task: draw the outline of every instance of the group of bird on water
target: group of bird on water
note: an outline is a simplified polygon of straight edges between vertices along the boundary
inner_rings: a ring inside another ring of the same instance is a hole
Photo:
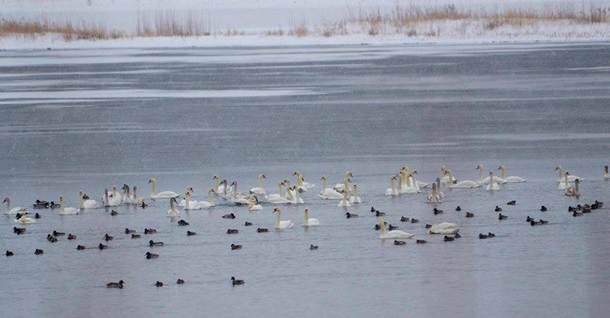
[[[75,215],[89,210],[106,208],[111,210],[111,215],[119,214],[113,208],[125,205],[131,205],[146,208],[151,201],[166,200],[170,203],[166,216],[173,220],[180,218],[182,208],[187,211],[212,208],[216,205],[215,200],[222,200],[223,204],[230,204],[247,207],[248,211],[259,211],[264,209],[263,204],[283,205],[304,204],[302,194],[312,189],[316,185],[306,182],[301,171],[295,171],[296,182],[293,186],[288,178],[277,181],[278,193],[268,194],[264,187],[266,176],[262,173],[258,175],[258,186],[252,188],[247,192],[239,192],[237,180],[230,183],[216,175],[213,176],[214,185],[207,192],[207,200],[196,201],[192,199],[194,188],[188,185],[183,194],[171,191],[157,192],[157,182],[155,178],[150,178],[151,192],[149,197],[138,196],[136,186],[130,187],[124,184],[119,194],[117,186],[105,190],[100,200],[91,199],[82,191],[78,192],[79,208],[67,207],[63,196],[59,196],[58,202],[38,200],[31,206],[35,209],[57,209],[59,215]],[[526,179],[516,176],[506,176],[506,165],[499,165],[500,175],[496,177],[491,170],[484,179],[482,165],[477,165],[478,180],[457,180],[452,171],[443,165],[440,170],[442,174],[433,182],[427,183],[417,180],[417,171],[404,166],[397,173],[390,176],[390,187],[385,190],[385,196],[421,193],[422,189],[431,188],[425,197],[427,202],[436,206],[432,209],[435,215],[444,213],[435,205],[442,202],[445,195],[442,191],[442,186],[451,189],[470,189],[484,187],[489,191],[499,191],[502,184],[527,182]],[[339,200],[338,207],[346,208],[362,203],[357,184],[352,183],[353,173],[349,170],[344,173],[342,181],[329,188],[326,175],[321,177],[322,188],[318,193],[318,197],[325,200]],[[397,226],[386,223],[382,217],[386,214],[372,207],[370,211],[379,220],[374,229],[380,231],[379,238],[383,240],[389,239],[394,240],[394,245],[406,245],[405,239],[413,238],[414,234],[399,230]],[[559,190],[563,190],[566,196],[579,197],[579,184],[585,179],[572,175],[557,164],[555,169],[558,174],[557,182]],[[37,223],[41,215],[36,212],[32,218],[28,208],[22,207],[11,207],[11,202],[8,197],[3,201],[6,205],[5,215],[14,215],[16,223],[25,225]],[[435,224],[426,224],[427,233],[444,235],[444,241],[453,241],[460,237],[460,228],[456,223],[443,222]],[[576,217],[603,207],[603,202],[596,201],[590,204],[571,206],[567,209]],[[279,231],[293,228],[295,222],[281,219],[282,207],[276,206],[272,211],[276,216],[274,228]],[[319,219],[310,217],[310,208],[304,208],[303,227],[321,226]],[[57,242],[59,236],[65,236],[64,232],[54,231],[46,236],[49,242]],[[141,238],[141,234],[132,229],[125,228],[125,234],[134,239]],[[547,224],[546,220],[536,220],[528,216],[526,220],[531,226]],[[124,288],[125,281],[106,283],[107,288]],[[418,219],[402,216],[400,222],[419,223]],[[494,233],[479,233],[478,239],[486,239],[495,237]],[[13,232],[19,235],[26,233],[26,228],[13,227]],[[610,180],[609,166],[604,166],[603,179]],[[509,217],[502,214],[502,208],[495,206],[500,221]],[[231,277],[232,286],[245,284],[243,280]],[[159,255],[149,251],[145,255],[146,259],[156,259]],[[149,240],[149,246],[164,246],[163,242]],[[235,213],[231,213],[221,216],[226,219],[236,219]],[[145,228],[144,235],[155,234],[157,230]],[[359,216],[346,210],[345,215],[348,219]],[[100,242],[94,249],[102,250],[109,247]],[[243,246],[231,243],[231,250],[239,250]],[[184,220],[180,220],[176,223],[182,227],[190,224]],[[76,235],[68,232],[67,240],[76,240]],[[258,227],[256,233],[266,233],[269,229]],[[226,234],[237,234],[239,229],[228,229]],[[107,242],[114,238],[107,233],[103,238]],[[416,244],[425,244],[427,240],[417,239]],[[466,212],[466,218],[474,217],[473,212]],[[41,249],[36,249],[35,254],[40,255],[45,252]],[[154,284],[158,287],[163,287],[163,282],[158,281]],[[194,231],[187,231],[187,236],[197,235]],[[317,250],[318,246],[311,244],[309,250]],[[7,250],[6,256],[13,256],[14,252]],[[88,249],[82,245],[78,245],[77,250]],[[515,205],[516,201],[508,201],[506,205]],[[548,211],[546,207],[541,206],[540,212]],[[176,284],[183,284],[184,280],[179,278]],[[244,226],[252,226],[251,222],[245,221]],[[462,209],[458,206],[455,210],[459,212]]]

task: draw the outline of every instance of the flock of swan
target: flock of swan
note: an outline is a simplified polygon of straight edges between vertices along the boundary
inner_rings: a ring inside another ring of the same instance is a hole
[[[156,179],[150,178],[151,191],[148,197],[139,196],[137,187],[122,186],[120,193],[117,186],[104,190],[102,197],[98,200],[92,199],[81,191],[78,193],[79,207],[67,207],[63,196],[59,196],[58,203],[38,200],[33,205],[34,209],[56,208],[59,215],[65,216],[79,214],[87,210],[102,209],[112,209],[120,206],[131,205],[145,208],[153,201],[167,201],[169,206],[166,216],[172,219],[178,219],[181,215],[181,209],[187,211],[213,208],[217,204],[242,206],[249,211],[262,211],[266,205],[274,205],[272,211],[275,215],[274,228],[279,231],[287,230],[293,228],[296,222],[282,218],[282,205],[304,205],[303,194],[314,190],[315,185],[304,181],[304,175],[299,171],[294,171],[293,176],[297,178],[293,185],[288,177],[277,182],[277,193],[268,193],[264,186],[266,176],[262,173],[258,175],[258,185],[245,192],[238,191],[238,181],[229,182],[216,175],[212,176],[213,184],[207,192],[207,200],[193,200],[194,187],[188,185],[183,192],[159,191]],[[442,202],[445,195],[442,191],[443,187],[450,189],[472,189],[484,187],[488,191],[498,191],[502,189],[501,185],[509,183],[524,183],[527,179],[516,176],[506,176],[506,165],[499,165],[500,174],[496,177],[491,170],[485,178],[482,164],[477,166],[478,180],[457,180],[450,168],[441,166],[439,177],[433,182],[427,183],[417,180],[417,170],[411,170],[405,165],[389,178],[390,187],[385,190],[385,196],[395,196],[421,193],[423,189],[430,189],[425,198],[427,203],[436,204]],[[353,184],[354,174],[348,170],[343,176],[343,180],[329,188],[327,176],[321,176],[321,188],[317,193],[318,199],[339,201],[336,206],[345,208],[362,203],[357,184]],[[579,183],[585,179],[571,174],[558,165],[555,169],[558,174],[558,189],[563,190],[566,196],[579,196]],[[390,239],[396,240],[411,239],[414,235],[387,224],[381,216],[385,214],[376,210],[379,224],[376,228],[380,230],[379,238],[383,240]],[[15,216],[14,222],[25,225],[37,223],[38,213],[33,216],[28,208],[20,206],[11,208],[11,199],[7,198],[3,201],[6,205],[5,215]],[[427,225],[428,234],[454,235],[450,237],[445,236],[445,241],[459,237],[460,228],[456,223],[442,222],[437,224]],[[302,226],[307,227],[322,226],[319,219],[310,217],[310,208],[304,208]],[[123,288],[123,281],[108,284],[108,288]],[[610,180],[608,166],[604,166],[604,180]],[[15,234],[23,234],[27,229],[14,227]],[[47,239],[52,242],[57,240],[55,233],[48,235]],[[358,217],[356,214],[346,212],[346,218]],[[149,259],[159,257],[149,252],[145,257]],[[232,279],[234,285],[241,285],[244,281]],[[493,233],[479,235],[479,238],[492,237]],[[134,238],[140,235],[126,229],[126,233],[131,233]],[[222,218],[236,218],[232,212]],[[188,225],[187,221],[181,220],[177,225]],[[231,244],[231,250],[236,249],[242,246]],[[266,228],[258,228],[257,232],[267,232]],[[237,233],[237,230],[229,229],[227,233]],[[13,252],[7,250],[6,255],[13,256]],[[394,241],[398,245],[403,245],[403,241]],[[99,243],[99,250],[107,246]],[[36,254],[42,254],[42,250],[37,250]],[[197,233],[188,231],[189,236]],[[403,217],[400,221],[410,221]],[[416,243],[426,243],[424,239]],[[312,250],[318,247],[311,245]],[[533,225],[538,223],[532,219]],[[79,245],[79,249],[86,248]]]

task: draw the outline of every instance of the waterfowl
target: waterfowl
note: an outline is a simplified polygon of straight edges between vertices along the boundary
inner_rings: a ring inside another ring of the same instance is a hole
[[[443,222],[441,223],[432,225],[428,231],[429,234],[454,234],[458,233],[460,229],[458,225],[453,223]]]
[[[351,171],[349,170],[347,170],[344,176],[344,182],[342,183],[338,183],[334,186],[334,190],[335,190],[340,193],[347,192],[349,192],[350,187],[349,186],[350,181],[351,183],[351,179],[349,178],[353,178],[353,175]]]
[[[513,200],[506,203],[508,205],[516,205],[516,200]]]
[[[73,215],[78,214],[78,210],[76,208],[70,207],[65,207],[64,199],[63,196],[60,196],[59,199],[60,205],[60,209],[59,214],[62,215]]]
[[[283,229],[292,228],[293,226],[293,222],[290,220],[286,220],[282,221],[280,220],[281,216],[281,210],[279,207],[275,207],[272,213],[277,213],[276,221],[275,224],[275,228],[280,230]]]
[[[385,212],[377,211],[376,210],[375,215],[376,217],[385,216],[386,214]]]
[[[60,232],[55,230],[52,232],[54,236],[65,236],[65,232]]]
[[[141,235],[140,234],[132,233],[131,236],[132,239],[137,239],[141,238]]]
[[[215,191],[212,188],[208,189],[208,200],[206,201],[191,201],[190,204],[191,209],[205,209],[216,206],[215,205],[214,198]]]
[[[49,202],[42,200],[37,199],[33,205],[33,208],[36,209],[45,209],[49,208]]]
[[[475,170],[479,171],[478,179],[477,182],[482,185],[489,184],[491,179],[490,176],[488,176],[484,178],[482,176],[483,170],[484,170],[482,165],[478,165],[475,169]],[[506,183],[503,179],[498,177],[494,177],[493,181],[498,183],[501,184]]]
[[[159,199],[167,199],[176,198],[180,196],[180,194],[172,191],[164,191],[157,193],[157,182],[155,178],[150,178],[148,182],[152,186],[151,191],[150,198],[154,200]]]
[[[531,222],[535,220],[529,216],[527,216],[526,221],[527,222]]]
[[[248,205],[249,201],[248,196],[242,193],[238,193],[237,191],[237,187],[238,185],[237,181],[234,181],[230,184],[233,188],[231,199],[232,202],[237,205]]]
[[[343,195],[335,189],[326,187],[327,183],[327,179],[326,175],[321,177],[322,184],[322,188],[318,195],[321,198],[327,200],[339,200],[343,198]]]
[[[484,234],[479,234],[479,239],[487,239],[488,237],[488,235]]]
[[[26,228],[20,228],[14,227],[12,231],[18,235],[24,234],[26,232]]]
[[[170,198],[169,200],[170,208],[167,213],[166,216],[172,218],[176,218],[180,217],[180,211],[173,205],[177,202],[176,198]]]
[[[252,194],[249,200],[248,209],[250,211],[259,211],[263,209],[262,205],[258,203],[258,199],[257,196],[253,195]]]
[[[455,233],[454,238],[461,238],[461,235],[459,233]]]
[[[179,278],[176,283],[179,284],[183,284],[186,282],[184,280]]]
[[[284,184],[283,180],[278,182],[279,193],[270,194],[267,198],[267,202],[274,204],[283,204],[290,203],[285,198],[286,193],[285,195],[283,188]]]
[[[563,179],[563,182],[560,182],[558,186],[558,190],[565,190],[572,186],[570,185],[568,180],[569,178],[569,172],[565,172]]]
[[[455,239],[454,237],[446,236],[444,236],[444,240],[445,242],[454,241]]]
[[[445,173],[449,175],[449,188],[476,188],[481,186],[481,185],[474,181],[468,180],[466,180],[458,182],[454,182],[454,179],[453,174],[451,170],[447,169]]]
[[[390,196],[397,196],[399,193],[395,186],[395,180],[397,180],[397,177],[394,175],[393,174],[390,178],[390,188],[387,188],[385,192],[385,195]]]
[[[157,233],[157,230],[152,228],[148,229],[149,228],[145,228],[144,233],[145,234],[153,234]]]
[[[164,246],[164,243],[160,241],[156,242],[155,242],[152,240],[149,241],[149,246],[151,247],[155,247]]]
[[[4,199],[3,203],[6,203],[6,211],[3,213],[6,215],[13,215],[19,213],[23,214],[28,213],[28,210],[24,207],[15,207],[11,209],[10,206],[10,200],[8,197]]]
[[[359,195],[358,189],[356,184],[355,183],[352,187],[352,196],[350,196],[349,201],[350,204],[358,204],[362,203],[362,201]]]
[[[488,237],[492,238],[490,237],[495,237],[495,234],[490,232],[488,233]]]
[[[416,240],[416,243],[419,244],[425,244],[428,242],[425,240],[418,240],[420,239]]]
[[[236,277],[231,277],[232,284],[233,286],[238,285],[243,285],[245,283],[244,280],[238,279],[234,278]]]
[[[351,207],[351,205],[348,200],[348,192],[346,191],[344,192],[343,193],[343,199],[339,202],[338,207]]]
[[[502,211],[502,207],[501,209],[500,207],[496,205],[494,211],[497,212],[501,212]]]
[[[249,193],[252,194],[263,196],[267,195],[266,194],[266,192],[263,186],[263,180],[267,178],[266,177],[263,173],[260,173],[258,176],[258,187],[254,187],[250,189]]]
[[[433,226],[430,224],[426,224],[425,227],[427,229],[429,229]]]
[[[539,222],[541,224],[548,224],[548,221],[540,219]]]
[[[346,212],[346,218],[354,218],[358,217],[358,214],[350,213],[351,212]]]
[[[182,203],[181,201],[179,205],[179,206],[183,206],[185,210],[198,210],[204,208],[206,208],[210,206],[208,201],[199,201],[191,200],[191,191],[187,190],[185,194],[185,198]]]
[[[489,191],[495,191],[500,190],[500,186],[494,180],[493,172],[491,171],[489,171],[489,184],[488,184],[486,189]]]
[[[573,215],[575,217],[584,215],[583,214],[583,212],[575,211],[574,210]]]
[[[257,228],[257,233],[264,233],[268,232],[268,229],[264,228]]]
[[[115,238],[106,233],[104,237],[105,242],[106,241],[109,241],[114,239]]]
[[[430,203],[437,203],[441,202],[441,197],[439,193],[437,183],[434,183],[433,182],[431,191],[428,194],[426,198],[427,202]]]
[[[82,250],[86,249],[86,247],[82,245],[78,245],[77,248],[77,250]]]
[[[320,222],[318,219],[309,217],[309,210],[310,209],[306,208],[304,210],[304,225],[305,227],[316,226],[320,226]]]
[[[158,280],[155,284],[156,287],[163,287],[163,283],[159,281]]]
[[[402,216],[401,217],[400,222],[410,222],[410,218]]]
[[[188,226],[189,224],[188,222],[182,219],[180,220],[176,223],[180,226]]]
[[[113,209],[114,210],[111,210],[110,214],[111,216],[115,216],[119,214],[118,211],[117,211]]]
[[[35,213],[34,219],[35,218],[36,219],[40,219],[41,217],[39,213]]]
[[[19,213],[16,214],[16,220],[15,218],[14,222],[22,224],[30,224],[35,223],[37,222],[33,219],[24,214],[22,215]]]
[[[126,228],[125,229],[125,234],[129,234],[136,233],[136,231],[132,229]]]
[[[146,252],[145,257],[146,255],[146,259],[152,259],[160,257],[158,256],[160,255],[156,254],[150,252]]]
[[[604,165],[603,177],[605,181],[610,180],[610,175],[608,165]]]
[[[403,241],[394,240],[394,243],[392,244],[397,245],[405,245],[406,243],[407,242]]]
[[[374,226],[374,230],[378,231],[379,229],[380,231],[381,227],[379,224],[375,224]]]
[[[238,230],[236,229],[228,229],[227,232],[227,234],[238,234]]]
[[[560,183],[564,181],[563,178],[564,175],[562,166],[561,165],[557,165],[555,169],[557,172],[558,170],[558,177],[557,182]],[[586,179],[573,175],[569,175],[568,177],[568,181],[571,182],[575,182],[576,179],[579,179],[581,182],[585,180]]]
[[[320,247],[312,244],[311,244],[309,248],[311,250],[316,250]]]
[[[501,170],[501,174],[500,178],[505,181],[503,182],[505,183],[522,183],[527,181],[528,180],[517,176],[510,176],[506,177],[506,166],[504,165],[499,165],[501,166],[497,169],[500,170]]]
[[[470,218],[474,217],[474,214],[470,212],[466,212],[465,218],[466,216],[466,218]]]
[[[397,226],[395,226],[391,224],[388,224],[388,230],[390,231],[394,230],[398,230],[400,228]]]
[[[101,203],[99,203],[95,200],[89,199],[85,199],[85,195],[82,190],[80,190],[78,195],[79,195],[80,210],[89,209],[95,209],[101,207]]]
[[[36,249],[34,254],[37,255],[41,255],[45,252],[41,249]]]
[[[399,193],[404,194],[413,194],[420,193],[421,191],[419,187],[418,188],[414,175],[416,174],[416,170],[404,176],[400,172],[398,176],[399,180]],[[406,185],[403,185],[404,180],[406,181]],[[412,183],[411,180],[415,180]]]
[[[540,211],[542,212],[546,212],[548,209],[543,205],[542,207],[541,205]]]
[[[244,223],[244,226],[252,226],[252,223],[247,221]]]
[[[419,220],[415,218],[411,218],[411,221],[409,222],[414,223],[419,223]]]
[[[101,243],[98,245],[98,249],[101,250],[103,250],[108,248],[108,245],[105,245]]]
[[[459,211],[457,212],[462,211],[461,207],[459,206],[457,206],[455,210],[455,211]]]
[[[414,235],[410,233],[398,230],[386,231],[385,227],[385,223],[383,219],[379,218],[379,223],[381,227],[380,232],[381,230],[380,239],[408,239],[413,237]]]
[[[54,243],[58,241],[58,239],[54,236],[50,234],[47,235],[47,240],[52,243]]]
[[[231,250],[237,250],[242,248],[242,245],[231,244]]]
[[[433,208],[433,214],[436,215],[441,214],[445,211],[441,210],[437,209],[438,208]]]
[[[580,179],[576,179],[574,182],[574,186],[570,187],[565,190],[565,195],[568,196],[573,196],[578,197],[579,195],[579,187]]]
[[[292,174],[296,176],[297,176],[297,184],[296,182],[297,189],[299,189],[303,192],[305,192],[310,189],[314,187],[315,185],[304,181],[304,179],[303,175],[300,171],[296,171]]]
[[[103,206],[106,207],[115,207],[120,205],[121,204],[121,200],[116,197],[114,197],[108,193],[110,192],[108,191],[107,187],[104,191],[103,202]]]
[[[226,195],[228,193],[229,189],[226,180],[220,179],[221,178],[217,175],[215,175],[214,174],[213,179],[215,182],[213,189],[217,194],[221,194],[221,193]]]
[[[106,287],[109,288],[117,288],[122,289],[125,281],[121,280],[118,282],[111,282],[106,284]]]
[[[196,235],[198,234],[196,232],[188,231],[187,232],[187,236],[191,236]]]
[[[501,220],[507,219],[509,217],[506,215],[502,215],[500,212],[498,219]]]

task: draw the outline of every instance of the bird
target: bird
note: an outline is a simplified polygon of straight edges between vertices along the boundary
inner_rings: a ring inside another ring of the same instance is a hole
[[[300,171],[296,171],[292,174],[296,176],[297,176],[297,182],[296,186],[298,190],[299,189],[303,192],[305,192],[310,189],[314,187],[315,185],[304,181],[304,179],[303,175]]]
[[[12,231],[18,235],[24,234],[26,232],[26,228],[20,228],[14,227]]]
[[[570,187],[565,190],[565,195],[568,196],[573,196],[577,197],[580,195],[579,191],[579,187],[580,179],[576,179],[574,182],[574,186]]]
[[[509,217],[506,215],[502,215],[500,212],[498,219],[501,220],[507,219]]]
[[[196,235],[196,232],[188,231],[187,232],[187,236],[191,236]]]
[[[464,217],[469,218],[475,217],[474,216],[474,214],[470,212],[466,212],[466,216]]]
[[[224,219],[234,219],[237,217],[233,214],[235,213],[229,213],[231,214],[226,214],[221,217]]]
[[[99,250],[103,250],[108,248],[108,245],[105,245],[101,243],[99,243],[98,248]]]
[[[232,284],[233,286],[238,285],[243,285],[245,283],[244,280],[238,279],[234,278],[236,277],[231,277]]]
[[[359,195],[357,185],[355,184],[351,187],[353,188],[352,193],[353,193],[351,197],[350,195],[349,202],[351,204],[358,204],[362,203],[362,201]]]
[[[36,249],[34,253],[36,255],[41,255],[45,252],[41,249]]]
[[[180,212],[177,207],[174,206],[174,203],[178,203],[177,202],[176,198],[170,198],[169,200],[170,208],[167,212],[166,216],[172,218],[176,218],[180,217]]]
[[[231,250],[237,250],[242,248],[242,245],[231,244]]]
[[[164,243],[160,241],[156,242],[155,242],[152,240],[149,241],[149,246],[151,247],[158,246],[156,247],[163,246],[164,246]]]
[[[185,282],[183,279],[179,278],[176,283],[179,284],[184,284]]]
[[[258,180],[259,182],[258,187],[254,187],[249,190],[249,193],[252,194],[263,196],[266,195],[266,192],[263,186],[263,180],[267,178],[266,177],[263,173],[260,173],[258,176]]]
[[[453,174],[451,170],[447,169],[445,173],[450,176],[449,177],[449,188],[476,188],[481,186],[481,185],[474,181],[469,180],[465,180],[458,182],[454,182]]]
[[[316,250],[320,247],[312,244],[311,244],[309,248],[311,250]]]
[[[275,224],[275,228],[279,230],[281,230],[291,228],[293,227],[293,222],[290,220],[286,220],[282,221],[280,220],[281,216],[281,210],[279,207],[275,207],[272,213],[277,213],[276,221]]]
[[[401,216],[400,222],[410,222],[410,218],[403,216]]]
[[[424,244],[428,242],[425,240],[418,240],[420,239],[416,240],[416,243],[419,244]]]
[[[158,280],[155,284],[156,287],[163,287],[163,283],[159,281]]]
[[[561,165],[557,165],[555,169],[557,171],[559,175],[557,181],[559,183],[564,182],[564,174],[563,169]],[[585,179],[574,175],[569,175],[568,177],[568,181],[571,182],[575,182],[576,179],[580,179],[581,183]]]
[[[146,252],[145,257],[146,255],[146,259],[152,259],[160,257],[158,256],[160,255],[156,254],[150,252]]]
[[[343,195],[343,199],[339,202],[338,207],[351,207],[351,205],[348,199],[348,191],[344,191],[342,195]]]
[[[180,194],[172,191],[164,191],[157,193],[157,182],[155,178],[150,178],[148,182],[152,186],[151,191],[150,198],[154,200],[157,199],[167,199],[176,198],[180,196]]]
[[[503,209],[496,205],[494,211],[497,212],[501,212]]]
[[[7,257],[14,256],[14,253],[12,251],[8,250],[7,250],[5,254]]]
[[[24,214],[28,212],[28,210],[24,207],[15,207],[11,209],[10,206],[10,200],[8,197],[4,199],[3,203],[6,203],[6,210],[4,213],[4,214],[9,215],[13,215],[19,213]]]
[[[498,183],[494,181],[493,171],[489,171],[489,184],[488,184],[486,189],[489,191],[495,191],[500,190],[500,187]]]
[[[381,227],[380,231],[381,229],[380,239],[408,239],[413,237],[414,235],[410,233],[398,230],[394,230],[386,232],[385,225],[383,218],[379,218],[379,224]]]
[[[328,188],[326,187],[327,183],[327,179],[326,175],[321,177],[322,184],[322,188],[318,196],[323,199],[329,200],[338,200],[343,199],[343,194],[342,194],[333,188]]]
[[[350,213],[351,212],[346,212],[346,218],[354,218],[358,217],[358,214]]]
[[[392,244],[397,245],[404,245],[407,243],[404,241],[394,240],[394,243]]]
[[[252,226],[252,223],[247,221],[244,223],[244,226]]]
[[[81,210],[88,209],[94,209],[98,208],[102,206],[103,205],[95,200],[89,199],[85,199],[85,195],[83,191],[81,190],[78,195],[79,195],[79,199],[80,207]]]
[[[82,250],[86,249],[86,247],[82,245],[78,245],[76,249],[78,250]]]
[[[479,235],[479,239],[486,239],[489,237],[487,236],[489,235],[480,233]]]
[[[454,234],[458,233],[460,229],[458,225],[453,223],[443,222],[441,223],[432,225],[430,229],[428,231],[429,234]]]
[[[506,177],[505,173],[506,169],[506,166],[504,165],[500,165],[498,169],[499,170],[501,170],[501,173],[500,178],[506,183],[522,183],[527,181],[528,180],[517,176],[510,176]]]
[[[320,226],[320,222],[318,219],[309,217],[309,210],[310,209],[306,208],[304,210],[304,225],[305,227],[316,226]]]
[[[62,215],[73,215],[78,214],[78,210],[76,208],[70,207],[65,207],[64,199],[63,196],[61,196],[59,197],[60,205],[60,209],[59,214]]]
[[[444,236],[444,240],[445,242],[454,241],[455,239],[454,237],[446,236]]]
[[[399,193],[395,186],[395,180],[397,180],[397,179],[396,175],[392,175],[390,178],[390,188],[387,188],[385,192],[385,195],[388,196],[395,196],[399,195]]]
[[[148,229],[150,228],[145,228],[144,233],[145,234],[153,234],[157,233],[157,230],[152,228]]]
[[[132,233],[131,236],[132,239],[137,239],[141,238],[141,234]]]
[[[508,205],[516,205],[516,200],[513,200],[506,203]]]
[[[251,211],[259,211],[263,209],[262,205],[260,204],[256,195],[251,195],[249,201],[248,206],[248,210]]]
[[[189,224],[188,222],[182,219],[180,220],[176,223],[180,226],[188,226]]]
[[[37,222],[33,219],[24,214],[22,215],[19,213],[15,214],[16,218],[14,221],[14,222],[22,224],[30,224],[35,223]]]
[[[238,234],[238,230],[236,229],[228,229],[227,232],[227,234]]]
[[[104,240],[107,241],[113,240],[115,238],[106,233],[104,236]]]
[[[120,282],[110,282],[106,284],[106,287],[109,288],[117,288],[121,289],[125,286],[122,286],[125,284],[123,280],[118,281]]]
[[[459,211],[457,212],[462,211],[461,207],[459,206],[457,206],[455,210],[455,211]]]
[[[541,206],[540,211],[542,212],[546,212],[548,210],[546,206],[542,205],[544,206]]]
[[[610,175],[608,165],[604,165],[603,177],[605,181],[610,180]]]
[[[433,207],[433,213],[434,215],[441,214],[445,211],[441,210],[440,210],[435,207],[434,209]]]
[[[264,233],[268,232],[268,229],[264,228],[257,228],[257,233]]]

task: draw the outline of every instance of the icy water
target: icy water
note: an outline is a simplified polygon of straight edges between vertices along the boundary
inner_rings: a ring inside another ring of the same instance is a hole
[[[7,215],[0,219],[0,249],[16,253],[0,260],[0,307],[18,317],[125,317],[166,316],[204,317],[444,317],[602,317],[610,310],[607,300],[610,291],[608,207],[575,219],[567,210],[567,206],[609,200],[610,185],[601,177],[610,149],[610,44],[499,44],[495,45],[448,45],[170,49],[134,49],[0,52],[0,195],[11,198],[12,206],[30,206],[36,199],[55,200],[65,195],[69,206],[77,207],[79,189],[99,200],[105,187],[137,184],[140,196],[150,194],[149,178],[156,177],[160,190],[184,191],[187,186],[195,187],[195,199],[204,200],[214,174],[238,183],[238,192],[257,185],[256,175],[265,172],[267,193],[277,193],[277,182],[300,170],[315,187],[303,195],[305,205],[282,206],[282,218],[295,222],[294,228],[276,233],[272,204],[255,213],[217,200],[218,207],[181,214],[191,224],[184,228],[167,219],[168,201],[157,201],[145,209],[122,206],[114,217],[106,209],[90,210],[75,216],[59,216],[56,210],[35,210],[43,216],[20,237],[11,230],[17,224]],[[444,189],[443,214],[434,215],[425,193],[386,197],[390,176],[407,164],[423,182],[434,181],[444,163],[461,180],[477,178],[476,165],[483,164],[486,173],[505,163],[508,174],[528,178],[527,183],[503,185],[500,191]],[[364,203],[347,209],[317,198],[321,175],[327,175],[332,186],[350,169]],[[403,247],[380,239],[370,207],[386,212],[385,220],[416,236]],[[580,199],[565,196],[557,187],[557,164],[583,179]],[[428,235],[423,225],[444,221],[458,223],[462,237],[453,242],[443,242],[443,237]],[[55,230],[74,233],[78,239],[48,243],[45,236]],[[302,228],[304,206],[323,224],[319,228]],[[125,227],[142,231],[152,227],[159,232],[135,240],[124,234]],[[527,215],[550,221],[547,225],[531,227],[525,220]],[[103,241],[110,249],[76,251],[77,244],[94,247]],[[125,280],[125,289],[106,289],[106,282]],[[420,224],[400,223],[400,216],[419,218]],[[494,239],[479,240],[478,233],[495,232]],[[245,280],[245,285],[232,287],[230,276]],[[165,246],[149,248],[149,239],[164,241]],[[506,220],[499,221],[495,206],[503,207]],[[158,259],[146,260],[148,250],[161,255]],[[345,219],[345,211],[360,214],[359,218]],[[220,218],[229,212],[238,215],[234,220]],[[257,226],[271,229],[269,233],[256,233]],[[244,245],[241,250],[231,251],[231,243]],[[225,234],[230,227],[240,230],[236,235]],[[466,210],[475,213],[475,218],[465,218]],[[429,241],[424,245],[415,244],[415,238]],[[36,248],[44,249],[44,255],[33,255]],[[549,212],[538,212],[541,205],[547,205]],[[104,242],[106,232],[116,239]],[[199,235],[186,237],[187,229]],[[187,284],[174,284],[181,277]],[[310,243],[320,247],[310,252]],[[157,280],[166,286],[154,287]]]

